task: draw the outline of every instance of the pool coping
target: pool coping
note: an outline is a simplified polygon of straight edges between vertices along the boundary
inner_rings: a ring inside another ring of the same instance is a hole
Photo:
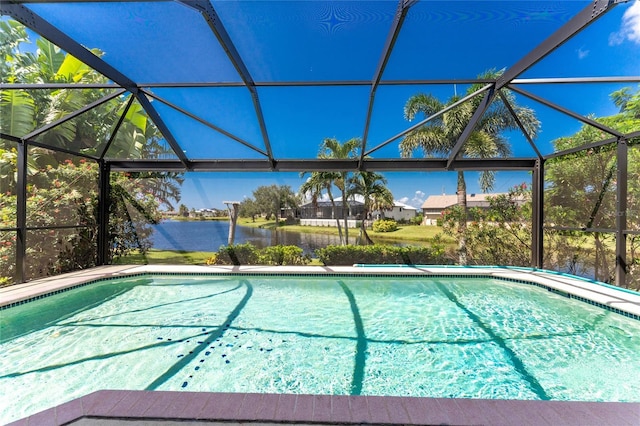
[[[459,425],[596,425],[640,425],[640,403],[469,399],[365,396],[314,395],[156,391],[101,390],[8,424],[12,426],[50,426],[71,424],[81,419],[111,419],[115,421],[139,421],[145,424],[192,421],[204,425],[213,422],[240,424],[248,422],[255,424],[293,424],[297,423],[327,425],[343,424],[428,425],[454,424]]]
[[[272,266],[250,265],[232,266],[220,265],[212,266],[190,265],[111,265],[84,270],[36,280],[21,284],[0,288],[0,309],[49,295],[67,289],[98,280],[145,274],[204,274],[281,275],[336,275],[359,276],[393,275],[406,276],[484,276],[536,285],[562,295],[583,301],[640,321],[640,294],[600,283],[569,275],[528,268],[496,267],[474,267],[470,268],[422,265],[405,265],[366,267],[358,266]]]

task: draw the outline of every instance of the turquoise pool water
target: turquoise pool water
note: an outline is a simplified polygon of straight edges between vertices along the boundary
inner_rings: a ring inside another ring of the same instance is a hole
[[[0,422],[5,423],[100,389],[128,389],[240,392],[386,395],[440,397],[617,401],[640,401],[640,322],[530,285],[486,278],[365,277],[141,276],[100,282],[0,311]]]

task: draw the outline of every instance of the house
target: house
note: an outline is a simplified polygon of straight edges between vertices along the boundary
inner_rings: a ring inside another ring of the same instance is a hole
[[[430,195],[425,201],[422,206],[423,218],[423,225],[436,225],[438,220],[440,219],[444,210],[457,204],[458,202],[458,197],[456,194],[450,195]],[[489,207],[489,198],[505,194],[495,193],[486,193],[481,194],[467,194],[467,208],[483,208],[485,209]]]
[[[300,219],[343,219],[342,198],[334,199],[337,211],[334,213],[333,204],[328,200],[320,200],[316,202],[309,202],[300,206]],[[361,201],[351,200],[348,203],[349,212],[348,217],[354,217],[362,214],[364,210],[364,205]]]
[[[414,207],[394,200],[394,207],[390,210],[376,211],[372,212],[371,217],[373,219],[387,218],[396,220],[397,221],[409,221],[413,219],[417,214],[417,209]]]

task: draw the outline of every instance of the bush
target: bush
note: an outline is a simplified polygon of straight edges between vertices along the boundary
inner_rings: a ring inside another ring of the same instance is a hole
[[[393,219],[378,219],[373,223],[372,228],[374,232],[392,232],[398,230],[397,222]]]
[[[302,248],[290,245],[288,246],[279,245],[267,247],[260,251],[260,263],[268,265],[305,265],[311,262],[310,255],[305,255]]]
[[[409,246],[404,247],[385,245],[353,246],[355,245],[339,246],[334,245],[319,249],[315,251],[318,258],[324,265],[351,265],[359,263],[364,264],[440,264],[451,263],[445,259],[444,252],[444,246],[435,245],[431,247]]]
[[[307,265],[311,260],[309,256],[304,254],[302,249],[296,246],[282,246],[282,245],[267,247],[261,250],[249,243],[228,246],[223,246],[210,258],[205,262],[209,265],[254,265],[258,264],[265,265]]]
[[[252,265],[259,264],[259,256],[257,248],[248,242],[243,244],[239,244],[227,246],[222,246],[214,256],[208,259],[206,263],[210,265]]]

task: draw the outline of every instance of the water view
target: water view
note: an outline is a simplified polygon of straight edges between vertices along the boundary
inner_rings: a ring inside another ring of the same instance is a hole
[[[228,221],[177,221],[167,220],[153,226],[154,231],[151,239],[154,249],[165,250],[206,251],[217,251],[222,245],[227,245],[228,239],[229,225]],[[236,226],[235,244],[250,243],[259,248],[281,244],[286,245],[294,245],[303,249],[305,254],[313,254],[314,250],[333,244],[339,244],[338,236],[301,233],[278,230],[278,231],[256,228]]]

